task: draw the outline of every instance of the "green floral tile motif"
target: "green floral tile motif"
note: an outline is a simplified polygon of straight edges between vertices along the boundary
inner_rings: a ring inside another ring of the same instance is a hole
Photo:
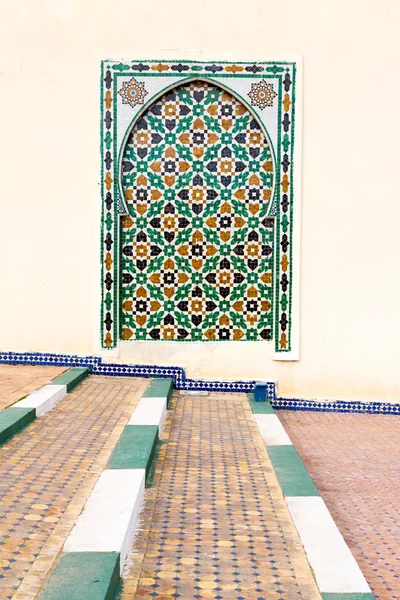
[[[243,104],[227,92],[206,82],[197,81],[171,90],[150,106],[135,125],[127,140],[122,161],[124,195],[130,213],[121,218],[121,276],[122,294],[121,339],[193,341],[254,340],[270,340],[272,335],[272,319],[273,219],[267,217],[274,183],[274,165],[269,145],[258,123]]]

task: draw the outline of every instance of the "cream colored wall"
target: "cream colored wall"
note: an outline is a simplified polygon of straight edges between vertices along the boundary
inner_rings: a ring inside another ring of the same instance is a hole
[[[400,6],[397,0],[271,1],[203,0],[113,0],[0,0],[0,128],[1,136],[0,179],[1,219],[0,252],[1,309],[0,350],[92,353],[97,324],[99,252],[99,65],[101,58],[157,58],[229,60],[291,59],[300,55],[304,58],[302,168],[301,361],[285,363],[272,361],[272,344],[123,344],[121,358],[137,362],[186,365],[189,376],[278,379],[281,394],[299,397],[400,400],[399,356],[398,352],[400,292],[398,258],[400,254],[398,167],[400,128],[397,106],[400,94],[398,29]]]

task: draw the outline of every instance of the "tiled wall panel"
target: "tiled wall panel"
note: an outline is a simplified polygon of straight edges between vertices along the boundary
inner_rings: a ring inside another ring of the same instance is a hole
[[[127,62],[103,61],[101,78],[102,220],[101,245],[102,282],[101,344],[104,349],[115,349],[119,339],[168,340],[274,340],[275,350],[283,354],[292,351],[293,243],[293,204],[295,200],[293,177],[296,65],[290,62],[234,63],[216,63],[165,61]],[[138,218],[139,204],[149,212],[155,226],[150,229]],[[156,192],[163,195],[151,201]]]

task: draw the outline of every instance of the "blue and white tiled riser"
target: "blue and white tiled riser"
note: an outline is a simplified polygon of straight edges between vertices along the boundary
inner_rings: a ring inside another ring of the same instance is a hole
[[[106,363],[102,363],[100,358],[98,363],[93,368],[92,373],[96,375],[118,376],[155,377],[172,377],[177,385],[183,381],[185,377],[184,370],[179,367],[163,367],[143,365],[112,364]]]
[[[180,367],[168,367],[144,365],[115,364],[103,363],[100,357],[70,355],[63,354],[0,352],[0,364],[17,364],[50,365],[73,367],[88,367],[93,375],[98,375],[126,377],[164,377],[174,379],[176,389],[188,390],[228,392],[238,392],[247,393],[253,390],[256,381],[215,381],[192,379],[187,379],[184,369]],[[276,395],[274,382],[269,382],[267,386],[268,400],[273,401]]]
[[[348,402],[339,400],[328,402],[321,402],[310,400],[281,398],[279,397],[272,401],[273,407],[278,410],[292,410],[307,411],[330,412],[355,413],[392,414],[400,414],[400,404],[395,404],[380,402],[360,402],[356,401]]]
[[[2,351],[0,354],[0,364],[21,364],[46,365],[76,367],[86,367],[91,369],[91,368],[102,360],[100,358],[91,356],[83,356],[63,354],[47,353],[39,353],[35,352],[31,353],[13,352]]]
[[[6,352],[2,351],[0,355],[0,364],[15,364],[50,365],[72,367],[88,367],[91,373],[97,375],[143,377],[169,377],[174,380],[176,388],[182,390],[215,391],[226,391],[247,393],[253,391],[255,381],[211,381],[186,378],[185,370],[181,367],[170,367],[103,363],[101,357],[48,353],[32,353]],[[340,400],[328,402],[290,398],[276,397],[275,383],[269,382],[267,386],[268,399],[275,409],[328,412],[336,412],[382,414],[400,414],[400,404],[380,402],[348,402]]]

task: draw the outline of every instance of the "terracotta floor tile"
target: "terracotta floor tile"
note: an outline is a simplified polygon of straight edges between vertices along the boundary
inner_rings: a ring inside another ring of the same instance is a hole
[[[0,365],[0,410],[1,410],[14,403],[23,397],[46,384],[62,373],[67,370],[67,367],[39,366],[25,365]]]
[[[276,411],[302,458],[341,532],[364,574],[377,600],[398,600],[400,595],[400,417],[396,415],[383,415],[328,413],[292,411]]]

